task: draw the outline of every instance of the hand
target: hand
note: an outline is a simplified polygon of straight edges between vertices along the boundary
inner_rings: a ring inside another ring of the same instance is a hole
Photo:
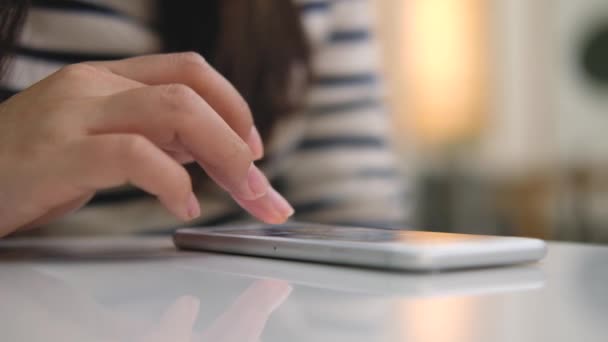
[[[192,192],[191,179],[181,163],[195,161],[244,208],[258,218],[269,223],[280,223],[293,213],[293,209],[269,184],[266,178],[252,162],[263,155],[263,148],[248,106],[233,87],[196,53],[147,56],[109,62],[94,62],[67,66],[0,105],[0,236],[50,221],[82,206],[99,190],[129,183],[157,196],[167,209],[182,220],[191,220],[200,214],[199,205]]]

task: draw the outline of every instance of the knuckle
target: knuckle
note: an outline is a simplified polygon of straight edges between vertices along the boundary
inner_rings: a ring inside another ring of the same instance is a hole
[[[250,129],[254,124],[253,115],[250,107],[244,99],[240,98],[239,100],[235,101],[235,106],[239,114],[241,126],[238,130],[242,130],[241,134],[248,134]]]
[[[189,101],[198,96],[195,91],[186,85],[177,83],[178,84],[170,84],[164,87],[163,92],[164,90],[164,97],[169,100],[176,101],[176,100],[181,101],[180,103],[184,101]]]
[[[205,169],[218,174],[223,174],[227,176],[230,174],[234,175],[241,174],[242,171],[247,169],[253,161],[253,157],[248,146],[240,139],[227,139],[224,143],[224,148],[216,153],[211,154],[205,161]]]
[[[188,52],[178,53],[174,55],[177,62],[178,63],[186,67],[199,68],[205,68],[209,67],[209,65],[205,58],[201,54],[194,52],[190,51]]]
[[[192,184],[189,173],[182,167],[178,167],[176,171],[174,180],[176,184],[174,186],[175,191],[180,194],[180,197],[184,197],[189,194],[192,190]]]
[[[174,54],[174,62],[177,66],[177,69],[182,73],[184,77],[189,78],[195,77],[198,75],[205,74],[207,70],[211,69],[210,65],[203,56],[197,53],[193,52],[185,52],[181,53]]]
[[[149,146],[149,142],[143,136],[135,135],[131,135],[129,136],[121,136],[116,138],[114,146],[114,154],[118,160],[122,165],[129,164],[134,160],[141,156],[143,151]]]
[[[58,72],[59,76],[63,78],[72,79],[76,79],[89,78],[97,74],[98,74],[99,70],[93,66],[85,63],[76,63],[78,64],[73,64],[62,67]]]
[[[217,167],[221,166],[219,164],[226,165],[233,165],[236,169],[246,168],[250,165],[253,160],[250,149],[244,141],[240,139],[232,139],[227,142],[227,147],[224,154],[218,158],[218,163]]]
[[[161,90],[160,99],[161,105],[165,111],[170,113],[171,116],[178,115],[186,116],[194,113],[193,109],[196,105],[197,98],[198,96],[194,90],[187,86],[182,84],[169,84],[171,85],[162,86]]]

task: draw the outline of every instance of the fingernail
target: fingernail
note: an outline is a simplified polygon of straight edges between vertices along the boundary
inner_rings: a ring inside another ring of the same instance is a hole
[[[269,198],[274,209],[282,219],[286,219],[294,214],[294,209],[284,197],[278,193],[275,189],[271,188],[269,191]]]
[[[191,193],[187,203],[187,216],[188,220],[191,220],[196,218],[200,216],[201,212],[200,209],[200,205],[194,193]]]
[[[250,148],[255,159],[256,160],[258,160],[262,158],[264,154],[264,148],[262,140],[260,135],[259,132],[255,126],[254,125],[251,129],[249,136],[247,140],[247,143]]]
[[[247,179],[247,183],[250,190],[252,194],[251,198],[245,198],[250,200],[259,198],[267,194],[270,187],[270,185],[265,175],[252,163],[248,171]]]

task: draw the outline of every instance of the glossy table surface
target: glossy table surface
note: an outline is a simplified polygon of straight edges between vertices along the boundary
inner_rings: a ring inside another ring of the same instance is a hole
[[[175,251],[169,238],[114,238],[110,239],[31,240],[0,240],[0,341],[351,341],[586,341],[608,341],[608,247],[550,243],[548,256],[538,264],[513,267],[429,274],[398,273],[227,255]]]

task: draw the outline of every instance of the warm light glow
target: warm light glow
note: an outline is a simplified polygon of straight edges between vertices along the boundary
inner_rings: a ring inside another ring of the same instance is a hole
[[[402,341],[427,341],[438,342],[461,341],[470,341],[474,339],[475,332],[478,328],[473,320],[477,303],[475,298],[471,297],[439,297],[433,298],[411,300],[404,300],[399,303],[398,316],[401,322],[399,336]]]
[[[409,126],[413,128],[418,140],[426,144],[439,145],[454,143],[476,136],[482,123],[487,105],[487,66],[488,60],[485,33],[485,0],[409,0],[405,10],[404,27],[405,31],[402,58],[405,69],[407,100],[407,115]]]

